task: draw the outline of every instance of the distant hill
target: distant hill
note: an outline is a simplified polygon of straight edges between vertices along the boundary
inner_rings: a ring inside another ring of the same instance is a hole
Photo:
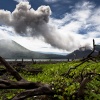
[[[66,58],[71,59],[76,59],[74,58],[79,59],[85,57],[93,50],[89,49],[86,49],[80,48],[79,50],[75,50],[75,51],[67,55]],[[93,55],[97,55],[100,50],[100,45],[96,45],[96,48],[94,53],[93,54]]]
[[[39,59],[37,58],[42,59],[43,58],[50,59],[54,59],[52,58],[56,59],[59,58],[57,59],[61,58],[59,59],[64,58],[66,57],[62,55],[52,54],[46,54],[37,52],[31,51],[25,48],[19,44],[14,41],[10,40],[6,40],[2,39],[1,41],[0,39],[0,56],[2,56],[4,58],[11,58],[15,59],[22,58],[30,58]]]

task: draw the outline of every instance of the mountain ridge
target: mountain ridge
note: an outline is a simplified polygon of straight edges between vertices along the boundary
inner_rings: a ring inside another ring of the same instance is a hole
[[[90,48],[83,50],[79,49],[74,51],[66,56],[67,59],[79,59],[87,57],[92,51],[92,49],[88,49]],[[95,48],[95,50],[93,54],[91,55],[95,56],[98,55],[98,54],[100,50],[100,45],[96,45]]]
[[[0,41],[0,56],[2,56],[4,58],[18,59],[19,57],[19,59],[22,58],[28,58],[41,59],[45,59],[43,58],[48,59],[64,59],[67,57],[63,55],[53,54],[46,54],[42,53],[29,50],[28,49],[24,47],[12,40],[7,40],[3,39],[1,40]]]

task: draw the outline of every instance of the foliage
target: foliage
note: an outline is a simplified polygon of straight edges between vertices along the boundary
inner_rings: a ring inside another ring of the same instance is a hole
[[[70,62],[63,63],[49,64],[33,64],[28,67],[35,68],[42,68],[43,70],[43,72],[38,74],[39,75],[34,75],[28,74],[25,72],[21,72],[20,74],[26,79],[30,81],[37,82],[39,82],[51,84],[52,88],[56,93],[54,96],[54,100],[76,100],[74,95],[73,94],[77,92],[80,86],[80,81],[81,83],[82,77],[84,77],[87,73],[91,73],[89,72],[100,74],[100,62],[95,63],[95,62],[92,61],[86,62],[75,69],[72,69],[69,74],[69,75],[65,77],[66,76],[62,76],[63,73],[67,72],[70,67],[74,67],[74,66],[79,64],[81,62],[79,61],[74,61]],[[90,78],[91,76],[91,81],[86,84],[85,90],[85,94],[84,96],[85,100],[100,100],[100,75],[91,75]],[[0,96],[3,92],[5,96],[6,94],[6,97],[10,99],[12,96],[21,91],[23,90],[7,90],[5,94],[4,91],[6,90],[2,90],[1,92],[0,90]],[[0,100],[2,100],[2,97],[4,96],[1,96]],[[77,100],[81,100],[80,98]],[[10,92],[7,92],[8,91]]]

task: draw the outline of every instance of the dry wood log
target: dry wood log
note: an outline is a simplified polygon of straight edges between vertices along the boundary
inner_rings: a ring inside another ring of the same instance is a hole
[[[35,89],[27,90],[21,93],[20,93],[11,100],[25,100],[25,99],[33,96],[44,95],[44,94],[47,95],[54,95],[54,92],[51,90],[52,89],[47,86],[42,86],[44,87],[40,87]]]
[[[80,87],[78,91],[77,96],[80,97],[84,95],[84,90],[86,86],[86,84],[92,80],[91,78],[87,77],[85,77],[82,81],[80,85]]]
[[[38,82],[30,82],[26,81],[28,82],[23,81],[19,81],[15,82],[16,81],[4,80],[0,79],[0,89],[32,89],[44,86],[46,85]],[[49,86],[49,85],[48,84],[48,86]]]
[[[0,76],[1,76],[7,72],[7,70],[2,68],[1,70],[0,68]]]
[[[51,86],[47,84],[43,84],[38,82],[31,82],[27,81],[21,77],[19,73],[11,66],[10,66],[8,62],[6,62],[1,56],[0,58],[0,62],[5,66],[7,71],[13,76],[15,77],[17,81],[6,80],[0,79],[0,89],[29,89],[31,90],[27,90],[21,93],[20,93],[13,98],[12,100],[23,100],[27,98],[31,97],[35,95],[54,95],[54,93],[51,88]]]
[[[23,79],[19,74],[13,67],[9,65],[9,63],[5,61],[5,58],[4,60],[1,56],[0,58],[0,62],[6,67],[6,69],[11,75],[15,77],[17,81],[23,80]]]

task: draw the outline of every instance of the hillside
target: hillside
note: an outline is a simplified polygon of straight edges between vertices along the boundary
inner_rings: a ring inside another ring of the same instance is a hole
[[[80,50],[75,50],[75,51],[69,54],[68,54],[66,58],[71,59],[76,59],[74,58],[79,59],[85,57],[93,50],[89,49],[84,49],[86,50],[78,49]],[[96,45],[96,48],[94,53],[93,54],[93,55],[97,55],[100,50],[100,45]]]
[[[13,59],[18,58],[36,58],[34,59],[38,58],[36,59],[40,58],[39,59],[45,58],[49,59],[56,58],[54,59],[61,58],[65,58],[65,56],[53,54],[45,54],[37,52],[31,51],[25,48],[14,41],[10,40],[6,40],[2,39],[1,41],[0,39],[0,56],[2,56],[4,58],[15,58]]]

